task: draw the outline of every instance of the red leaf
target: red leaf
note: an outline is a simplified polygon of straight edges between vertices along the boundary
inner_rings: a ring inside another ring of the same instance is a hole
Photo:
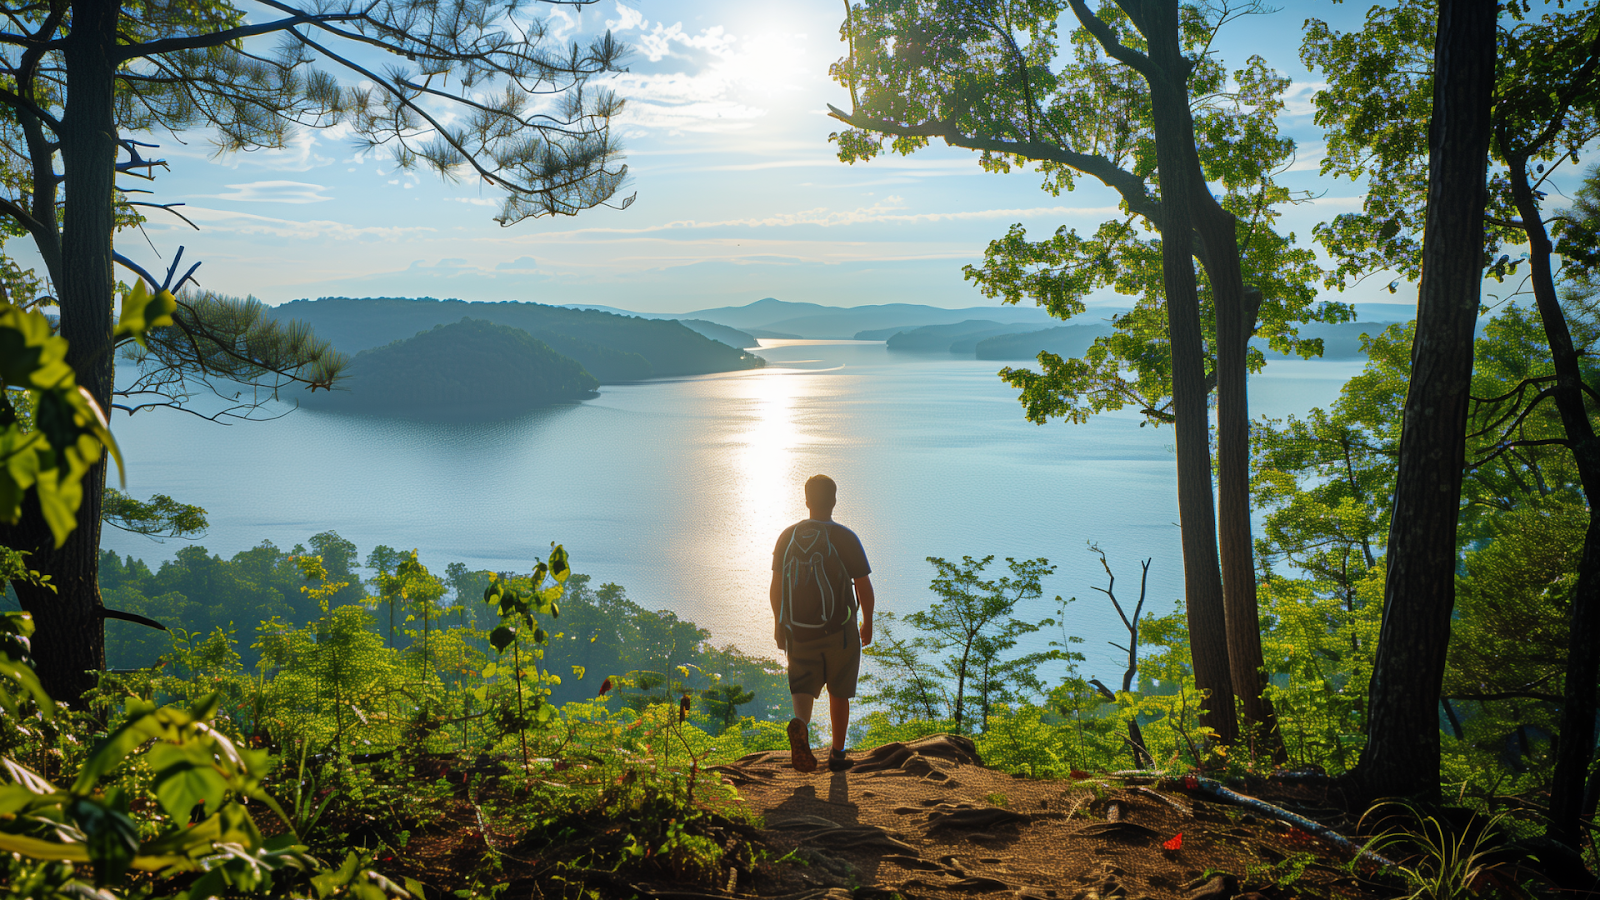
[[[611,689],[612,685],[611,679],[607,676],[603,681],[600,687],[597,696],[603,696]]]
[[[1089,773],[1081,770],[1073,769],[1070,772],[1070,777],[1074,780],[1084,780],[1090,777]]]
[[[1192,775],[1186,775],[1183,780],[1183,785],[1185,790],[1196,790],[1199,786],[1198,779]]]
[[[1163,849],[1169,851],[1176,851],[1180,850],[1182,846],[1183,836],[1180,831],[1171,839],[1162,844]]]

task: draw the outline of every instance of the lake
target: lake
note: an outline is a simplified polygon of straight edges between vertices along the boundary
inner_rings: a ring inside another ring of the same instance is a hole
[[[112,420],[127,463],[127,490],[141,499],[158,492],[206,508],[212,528],[199,542],[225,558],[267,539],[286,549],[328,529],[356,543],[363,558],[378,543],[419,553],[436,574],[456,560],[476,569],[527,571],[556,541],[567,547],[575,570],[622,586],[643,607],[669,610],[712,630],[713,641],[775,656],[767,596],[773,543],[781,528],[805,515],[801,485],[812,473],[829,473],[840,486],[835,518],[861,535],[871,561],[879,608],[904,614],[929,603],[927,557],[996,556],[990,575],[1004,574],[1004,558],[1046,557],[1059,568],[1046,582],[1046,598],[1019,613],[1024,619],[1054,615],[1056,594],[1079,597],[1066,628],[1086,640],[1084,674],[1110,680],[1123,666],[1106,641],[1126,638],[1125,630],[1102,594],[1106,577],[1085,542],[1098,542],[1118,575],[1117,595],[1130,606],[1137,599],[1139,559],[1153,557],[1146,611],[1168,612],[1183,592],[1171,430],[1141,427],[1134,411],[1103,415],[1084,425],[1030,425],[994,362],[889,352],[882,342],[762,341],[766,369],[605,387],[593,399],[491,424],[442,424],[295,411],[274,421],[220,426],[183,413],[158,409]],[[1331,402],[1361,362],[1278,360],[1250,381],[1253,414],[1277,417]],[[157,564],[181,547],[107,529],[103,546]]]

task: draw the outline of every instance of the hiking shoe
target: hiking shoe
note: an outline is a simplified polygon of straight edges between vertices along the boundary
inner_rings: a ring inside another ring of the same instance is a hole
[[[787,731],[791,752],[791,760],[793,768],[797,771],[804,773],[810,773],[815,771],[817,767],[817,761],[809,746],[809,735],[807,725],[797,718],[792,718],[788,724]]]
[[[854,761],[848,758],[845,751],[841,749],[832,749],[829,755],[828,762],[828,767],[830,771],[839,772],[851,769],[854,765]]]

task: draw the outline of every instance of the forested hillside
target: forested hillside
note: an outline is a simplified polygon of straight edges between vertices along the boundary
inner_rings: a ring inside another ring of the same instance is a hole
[[[309,393],[301,402],[306,408],[436,419],[483,419],[512,417],[541,406],[590,397],[600,383],[578,363],[521,330],[465,317],[458,323],[437,326],[408,339],[360,352],[334,390]]]
[[[753,368],[763,365],[760,358],[704,336],[675,321],[632,317],[594,310],[583,310],[529,303],[472,303],[456,300],[385,298],[329,298],[296,301],[273,308],[274,317],[303,321],[340,351],[353,354],[409,337],[436,326],[469,317],[521,329],[579,363],[602,384]]]
[[[198,545],[187,546],[154,570],[142,560],[103,551],[98,568],[107,607],[145,616],[171,628],[171,633],[116,620],[107,622],[107,666],[114,670],[144,669],[182,657],[210,641],[212,654],[234,652],[245,672],[261,666],[264,636],[308,626],[324,614],[321,605],[370,607],[382,643],[401,651],[415,646],[426,618],[434,630],[462,629],[454,637],[474,652],[493,658],[485,633],[496,621],[495,611],[482,600],[492,573],[451,562],[425,591],[408,590],[411,600],[385,592],[386,580],[409,555],[380,544],[367,555],[364,579],[356,546],[333,532],[322,532],[285,551],[268,540],[225,559]],[[788,692],[780,664],[728,646],[713,646],[709,631],[668,611],[650,611],[639,605],[616,583],[593,585],[588,575],[572,575],[558,617],[550,623],[560,636],[545,649],[544,668],[569,674],[574,665],[597,674],[593,680],[568,679],[552,688],[551,701],[559,703],[589,699],[605,677],[627,676],[630,684],[618,688],[626,703],[641,708],[649,702],[674,702],[684,690],[700,694],[715,687],[723,697],[734,686],[751,695],[722,712],[766,720],[787,718]],[[318,555],[338,589],[324,597],[312,597],[296,558]]]

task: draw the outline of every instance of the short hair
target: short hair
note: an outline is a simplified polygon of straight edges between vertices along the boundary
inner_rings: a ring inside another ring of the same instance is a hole
[[[837,486],[833,479],[825,475],[818,474],[809,478],[805,484],[804,489],[807,508],[825,508],[830,509],[836,504]]]

